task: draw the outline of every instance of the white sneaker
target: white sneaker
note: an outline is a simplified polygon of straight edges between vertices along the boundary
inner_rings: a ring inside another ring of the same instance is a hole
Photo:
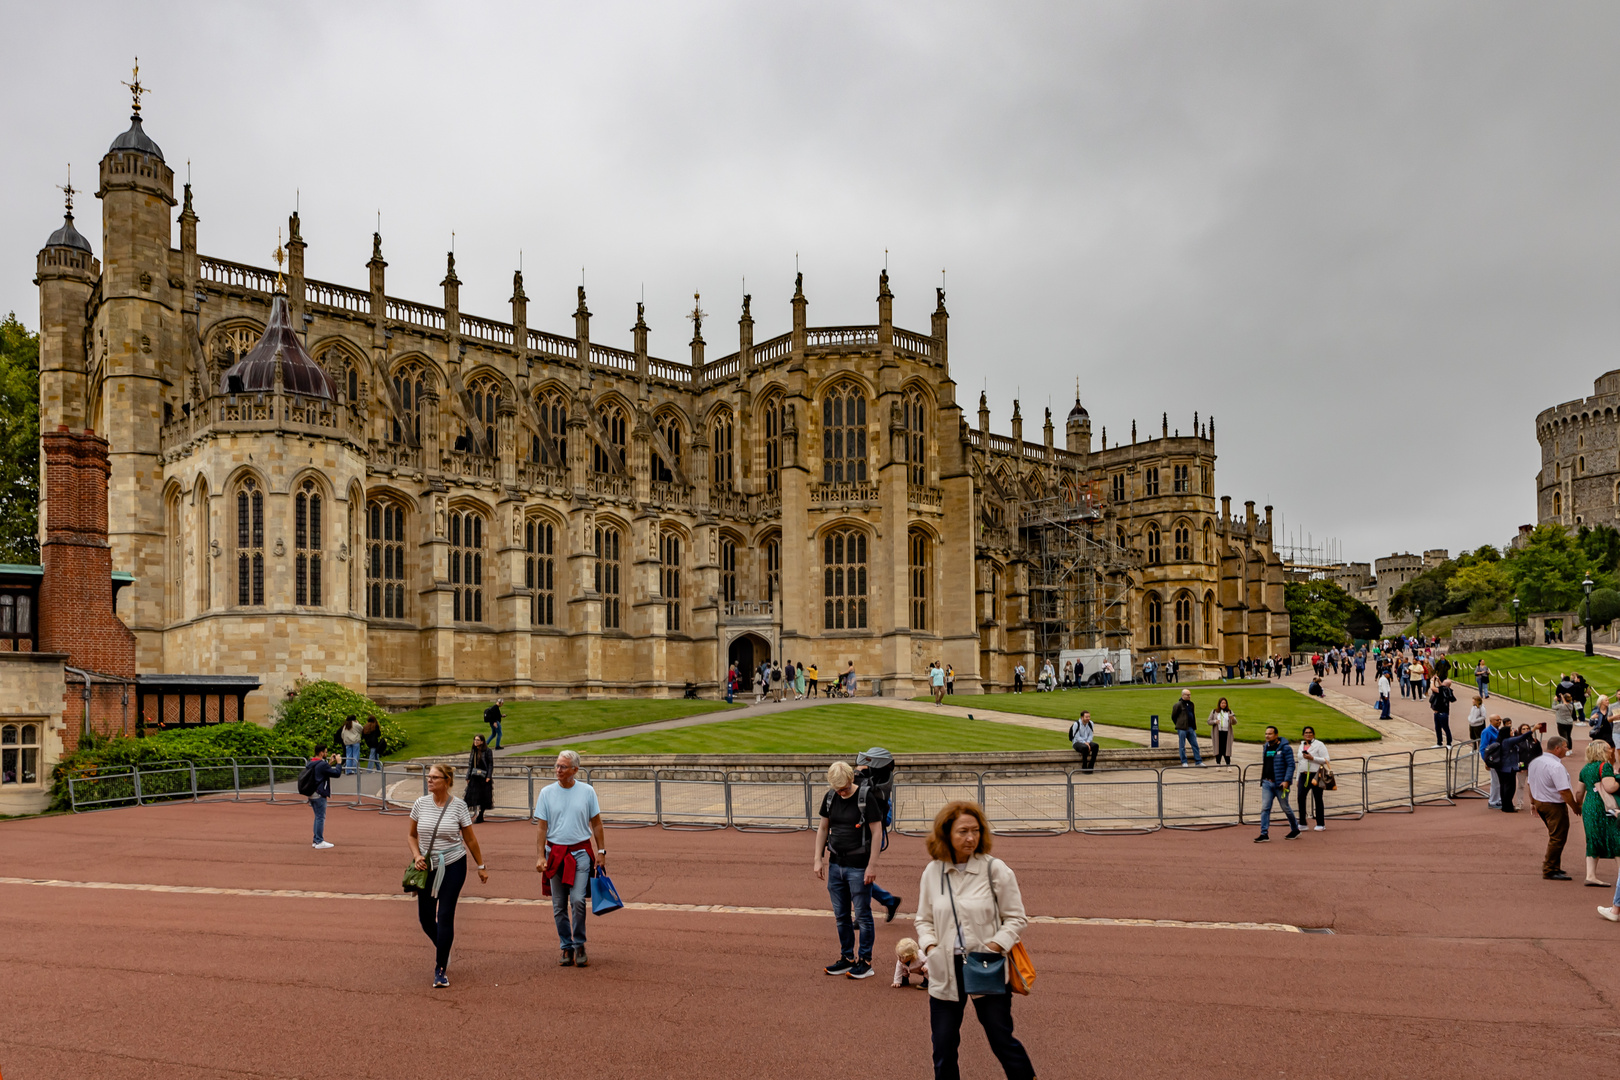
[[[330,849],[336,846],[332,843],[323,840],[322,842],[312,844],[312,848],[319,850]]]
[[[1609,907],[1599,906],[1597,909],[1599,915],[1608,921],[1615,922],[1620,922],[1620,910],[1615,907]]]
[[[1325,826],[1321,825],[1314,826],[1314,831],[1325,831]]]

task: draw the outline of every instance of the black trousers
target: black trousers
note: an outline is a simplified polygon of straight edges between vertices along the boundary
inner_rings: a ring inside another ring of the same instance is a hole
[[[1307,822],[1307,798],[1313,799],[1314,804],[1316,824],[1325,825],[1324,793],[1320,786],[1307,782],[1312,774],[1303,774],[1299,779],[1300,785],[1297,790],[1298,814],[1299,821],[1302,828]]]
[[[1452,735],[1449,724],[1449,714],[1436,712],[1433,716],[1436,739],[1436,745],[1440,745],[1443,741],[1445,745],[1452,745]]]
[[[972,997],[973,1006],[993,1052],[1009,1080],[1034,1080],[1035,1073],[1026,1050],[1014,1036],[1010,993]],[[963,980],[962,959],[959,955],[954,961],[958,1000],[954,1002],[930,997],[930,1017],[935,1079],[940,1080],[960,1080],[958,1057],[961,1036],[960,1032],[969,995],[961,991]]]
[[[447,968],[454,937],[455,908],[468,873],[468,858],[464,857],[444,866],[444,876],[437,899],[431,895],[432,872],[429,878],[429,890],[418,892],[419,920],[423,930],[436,946],[436,969]]]
[[[1097,758],[1098,748],[1095,743],[1083,743],[1074,745],[1075,750],[1080,754],[1083,771],[1089,772],[1093,770]]]
[[[1517,772],[1499,772],[1501,793],[1501,807],[1504,812],[1516,812],[1513,803],[1516,790],[1516,782]]]
[[[1214,750],[1214,760],[1217,765],[1223,763],[1231,765],[1230,749],[1231,750],[1232,735],[1231,731],[1222,731],[1217,729],[1212,732],[1212,738]]]

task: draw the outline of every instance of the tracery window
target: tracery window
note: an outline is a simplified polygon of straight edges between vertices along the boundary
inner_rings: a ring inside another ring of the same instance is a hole
[[[1190,466],[1183,464],[1173,465],[1173,493],[1187,493],[1191,491],[1190,474]]]
[[[666,630],[679,631],[682,627],[681,554],[681,537],[670,531],[663,531],[660,536],[660,590],[665,602],[666,618]]]
[[[735,541],[723,535],[719,541],[719,552],[721,599],[725,601],[735,601],[737,597],[736,546]]]
[[[1209,563],[1213,561],[1213,552],[1214,550],[1212,528],[1210,524],[1206,522],[1203,529],[1203,561]]]
[[[294,558],[295,562],[295,603],[299,605],[320,606],[322,601],[322,497],[313,480],[305,478],[295,496]]]
[[[999,619],[999,583],[1000,577],[999,570],[993,568],[990,573],[989,592],[989,619],[994,621]]]
[[[913,530],[909,535],[911,623],[912,630],[926,630],[928,623],[928,583],[930,567],[930,536],[921,530]]]
[[[260,606],[264,605],[264,496],[254,477],[246,477],[240,485],[237,494],[237,568],[238,604],[242,606]]]
[[[399,504],[388,500],[371,500],[367,508],[367,547],[366,560],[368,617],[398,619],[406,617],[405,594],[405,511]]]
[[[484,524],[482,515],[469,511],[453,511],[450,515],[450,576],[453,594],[453,617],[455,621],[483,622],[482,599]]]
[[[1214,643],[1213,622],[1213,613],[1215,606],[1215,600],[1213,592],[1206,592],[1203,607],[1203,642],[1206,646]]]
[[[595,530],[595,586],[602,599],[602,629],[618,629],[621,625],[621,599],[620,588],[622,535],[619,529],[613,526],[598,526]]]
[[[774,535],[764,543],[765,565],[765,581],[766,599],[773,602],[780,583],[781,556],[780,537]]]
[[[557,461],[551,463],[562,468],[567,468],[567,442],[566,438],[567,404],[562,392],[549,391],[537,394],[536,403],[538,417],[542,430],[548,435],[557,452]],[[535,460],[543,460],[537,453]]]
[[[1144,494],[1150,497],[1160,495],[1159,469],[1155,467],[1145,469],[1144,484]]]
[[[920,390],[912,389],[905,394],[903,405],[906,434],[906,450],[908,483],[921,487],[927,484],[926,441],[926,399]]]
[[[776,392],[767,397],[763,411],[763,417],[765,434],[764,443],[766,492],[773,493],[780,491],[780,473],[782,460],[781,445],[784,406],[782,396]]]
[[[1149,594],[1145,604],[1148,635],[1148,642],[1150,647],[1162,647],[1164,643],[1164,635],[1162,602],[1157,594]]]
[[[1116,473],[1111,478],[1111,493],[1112,501],[1117,502],[1121,502],[1125,501],[1126,495],[1125,474],[1121,473]]]
[[[1179,646],[1192,645],[1193,598],[1191,594],[1183,592],[1177,595],[1174,604],[1174,626],[1175,644]]]
[[[469,387],[473,408],[473,418],[489,456],[498,458],[498,445],[496,439],[497,408],[500,400],[500,383],[491,377],[481,377],[473,380]],[[469,430],[468,447],[471,451],[476,444]]]
[[[1161,530],[1157,523],[1151,522],[1147,525],[1145,532],[1145,540],[1147,552],[1147,563],[1152,564],[1158,564],[1162,562]]]
[[[823,398],[823,483],[865,482],[867,478],[867,449],[866,400],[862,388],[852,380],[845,379],[834,385]]]
[[[359,364],[347,349],[334,345],[323,350],[317,358],[318,362],[333,380],[334,385],[345,390],[347,402],[352,405],[356,403],[359,395]]]
[[[40,725],[36,723],[9,723],[0,726],[0,786],[31,785],[39,782]]]
[[[212,344],[212,360],[217,370],[222,372],[234,364],[249,352],[262,336],[263,331],[253,326],[231,326],[220,329],[215,333]]]
[[[555,525],[544,519],[531,518],[525,524],[525,585],[530,590],[531,624],[538,626],[555,626]]]
[[[723,410],[716,415],[711,430],[712,460],[711,475],[713,486],[730,490],[735,484],[734,467],[734,420],[729,410]]]
[[[674,470],[679,468],[681,459],[681,441],[682,431],[679,422],[672,413],[664,413],[655,420],[655,428],[670,452],[670,461],[665,461],[655,446],[651,456],[651,476],[654,481],[670,483],[675,479]]]
[[[1175,524],[1173,531],[1175,562],[1191,562],[1193,557],[1191,524],[1185,521],[1180,521]]]
[[[611,447],[617,461],[612,460],[600,445],[593,443],[593,472],[608,474],[622,471],[626,458],[626,444],[627,422],[624,410],[616,404],[605,404],[598,410]]]
[[[843,529],[830,531],[824,538],[824,629],[864,629],[867,625],[867,538],[865,533],[857,529]]]
[[[393,384],[400,401],[403,417],[395,417],[391,424],[391,441],[396,444],[410,442],[419,444],[421,436],[421,421],[422,397],[428,386],[426,371],[419,363],[411,362],[398,367],[393,376]]]

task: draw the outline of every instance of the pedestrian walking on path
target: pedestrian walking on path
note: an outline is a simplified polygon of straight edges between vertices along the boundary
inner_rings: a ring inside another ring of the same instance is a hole
[[[344,775],[352,775],[359,770],[359,752],[362,739],[362,729],[355,715],[349,714],[339,732],[340,741],[343,747],[344,767]]]
[[[1208,718],[1212,736],[1215,764],[1232,765],[1231,748],[1234,737],[1235,725],[1235,715],[1231,712],[1227,697],[1221,697]]]
[[[1390,698],[1391,688],[1390,681],[1386,670],[1380,670],[1377,682],[1379,699],[1380,719],[1387,720],[1392,719]]]
[[[1298,817],[1301,828],[1308,823],[1308,799],[1314,807],[1316,823],[1314,831],[1325,831],[1324,791],[1321,772],[1331,759],[1327,744],[1317,739],[1313,727],[1308,726],[1303,729],[1299,749]]]
[[[1452,736],[1449,722],[1451,705],[1457,700],[1448,679],[1437,679],[1433,690],[1429,697],[1429,704],[1433,714],[1436,746],[1444,745],[1449,747],[1452,743]]]
[[[1014,1034],[1010,994],[1006,989],[967,993],[963,959],[979,953],[1009,954],[1028,923],[1017,878],[1004,861],[991,857],[992,837],[988,822],[977,803],[960,801],[947,804],[937,815],[926,844],[931,860],[921,874],[916,922],[917,940],[927,958],[934,1073],[936,1080],[956,1080],[962,1024],[969,996],[994,1054],[1009,1080],[1032,1080],[1036,1075],[1027,1051]],[[1013,965],[1010,958],[1003,963],[1009,979]]]
[[[576,779],[581,764],[578,754],[571,750],[560,751],[555,764],[556,782],[546,786],[538,796],[533,814],[538,824],[536,869],[542,876],[542,893],[552,898],[554,920],[561,949],[560,966],[588,967],[586,947],[587,890],[592,872],[605,866],[605,843],[598,796],[592,785]]]
[[[1620,858],[1620,822],[1610,811],[1620,790],[1613,764],[1614,751],[1604,743],[1594,741],[1587,744],[1584,764],[1577,777],[1582,789],[1581,812],[1585,842],[1585,883],[1590,886],[1606,886],[1598,877],[1598,860]]]
[[[494,749],[500,749],[502,745],[503,715],[501,707],[504,699],[498,699],[484,711],[484,722],[491,727],[491,733],[488,741]]]
[[[1501,809],[1501,776],[1492,765],[1492,761],[1499,760],[1490,753],[1490,746],[1501,737],[1502,717],[1492,714],[1487,717],[1486,727],[1481,733],[1478,742],[1478,751],[1481,761],[1490,773],[1490,786],[1487,807],[1493,809]]]
[[[432,985],[435,989],[450,987],[447,971],[454,938],[456,906],[467,876],[467,854],[472,853],[481,882],[487,883],[488,875],[474,831],[467,802],[452,796],[454,767],[438,763],[429,767],[426,778],[430,793],[414,801],[410,814],[409,843],[415,869],[429,872],[426,887],[417,891],[419,924],[435,946],[435,969]]]
[[[1290,802],[1289,795],[1296,769],[1294,754],[1288,742],[1273,725],[1265,728],[1265,738],[1261,771],[1262,806],[1261,813],[1261,831],[1254,843],[1269,842],[1269,825],[1273,802],[1279,802],[1289,822],[1290,830],[1285,839],[1296,839],[1300,834],[1300,829]]]
[[[1187,746],[1189,742],[1192,746],[1195,764],[1200,767],[1203,763],[1196,728],[1196,715],[1190,690],[1182,689],[1180,698],[1172,708],[1171,717],[1177,734],[1180,763],[1182,767],[1190,767],[1187,758]]]
[[[812,865],[813,875],[826,883],[832,906],[840,948],[840,959],[824,968],[828,975],[846,975],[852,979],[865,979],[874,974],[871,964],[875,939],[875,923],[870,909],[871,887],[876,878],[881,845],[881,813],[874,817],[862,803],[883,800],[875,791],[862,800],[858,794],[854,769],[846,762],[833,762],[826,774],[828,789],[822,800]]]
[[[945,671],[937,661],[931,664],[929,674],[935,706],[937,707],[943,704],[946,691],[945,682]]]
[[[1566,881],[1573,879],[1561,867],[1562,853],[1568,838],[1570,809],[1580,813],[1581,809],[1572,792],[1569,775],[1562,759],[1568,751],[1568,742],[1555,735],[1547,742],[1546,751],[1531,761],[1527,771],[1529,791],[1532,805],[1548,829],[1549,839],[1542,867],[1544,879]]]
[[[1483,698],[1477,694],[1473,696],[1467,720],[1469,740],[1477,743],[1481,737],[1486,725],[1487,714],[1483,706]]]
[[[470,811],[474,813],[474,824],[483,823],[485,812],[493,808],[493,789],[492,785],[494,756],[482,734],[477,734],[473,738],[469,759],[464,799]]]

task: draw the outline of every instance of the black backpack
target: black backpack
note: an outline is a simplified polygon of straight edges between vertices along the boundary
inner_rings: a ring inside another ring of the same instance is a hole
[[[322,763],[318,760],[312,759],[300,774],[297,780],[297,791],[301,796],[312,797],[316,794],[321,777],[317,773],[317,766]]]
[[[1483,755],[1483,759],[1486,765],[1493,769],[1499,769],[1503,762],[1503,751],[1502,742],[1499,737],[1487,747]]]

